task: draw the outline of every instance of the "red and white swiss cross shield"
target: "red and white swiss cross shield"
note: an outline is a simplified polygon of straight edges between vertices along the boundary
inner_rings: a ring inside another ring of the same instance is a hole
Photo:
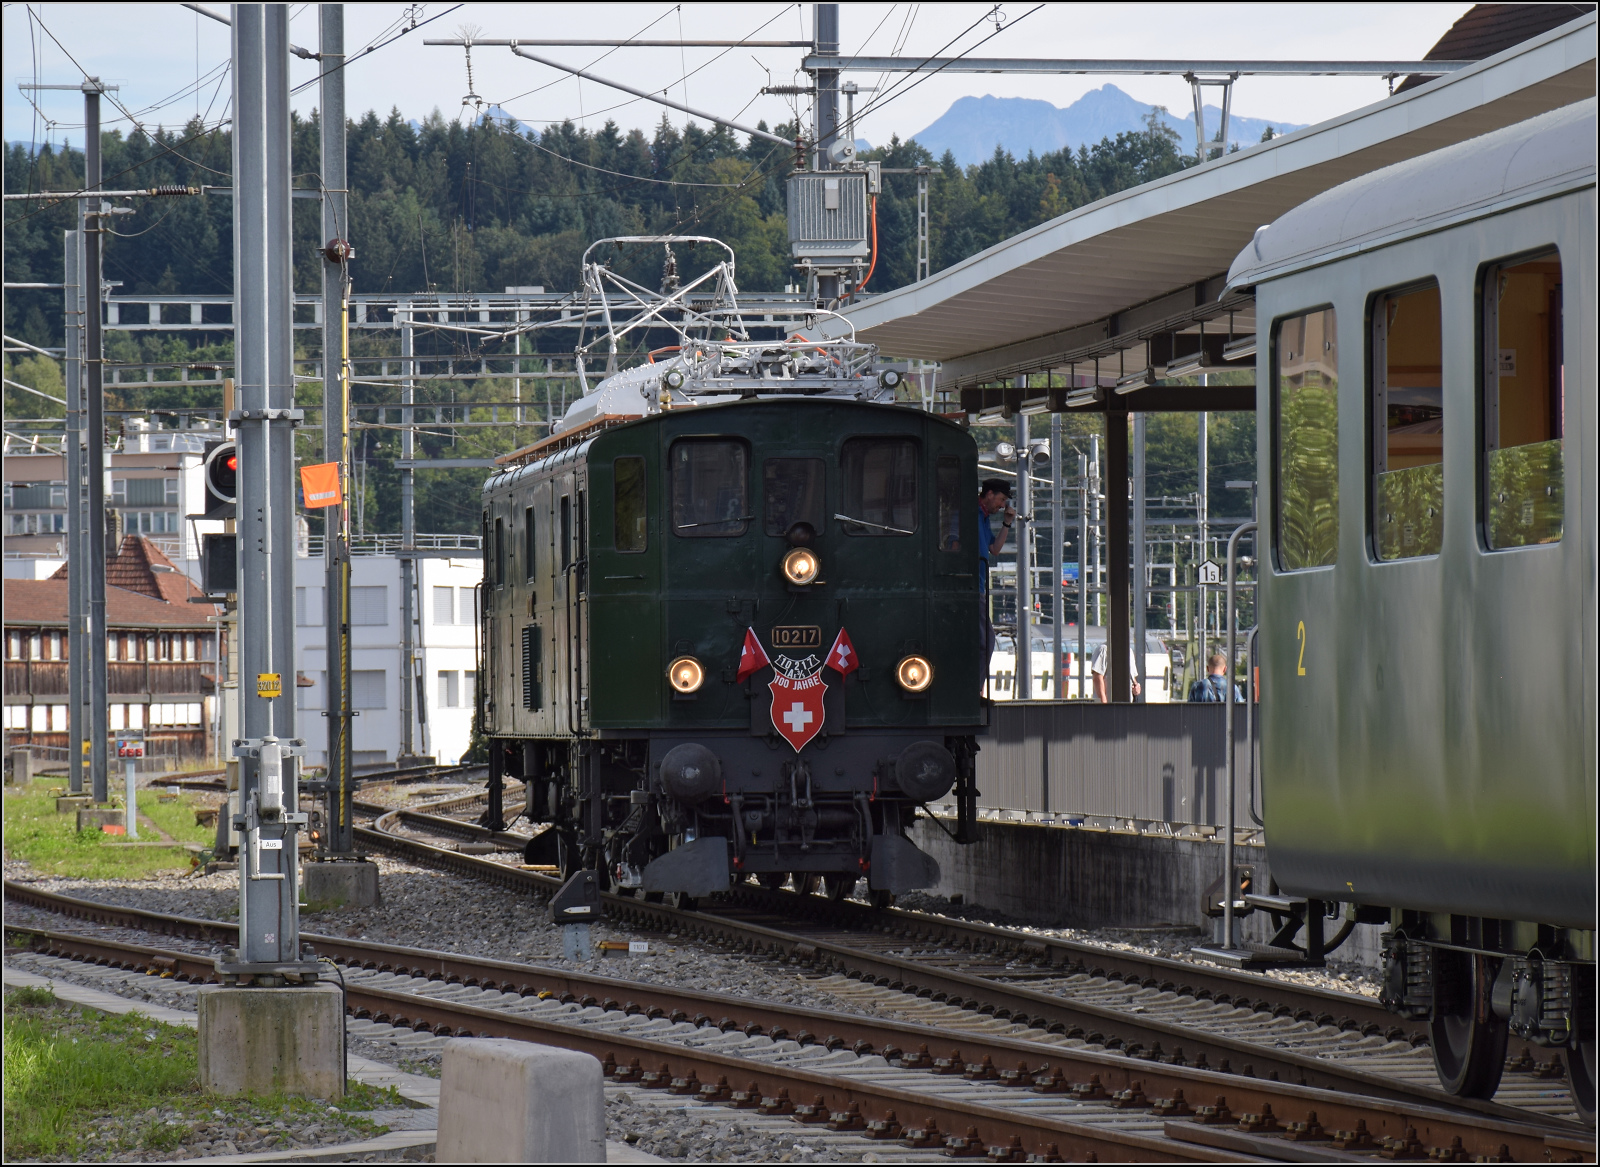
[[[827,687],[818,668],[817,672],[808,677],[793,679],[780,673],[768,684],[773,696],[771,715],[774,728],[798,752],[822,729],[825,717],[824,698]]]

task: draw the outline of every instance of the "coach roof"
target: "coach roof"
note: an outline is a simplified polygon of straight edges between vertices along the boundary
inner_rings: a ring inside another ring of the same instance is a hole
[[[1449,147],[1377,170],[1328,190],[1257,230],[1253,240],[1234,260],[1228,275],[1228,289],[1242,288],[1413,235],[1439,229],[1517,205],[1594,185],[1596,177],[1597,100],[1591,98]]]

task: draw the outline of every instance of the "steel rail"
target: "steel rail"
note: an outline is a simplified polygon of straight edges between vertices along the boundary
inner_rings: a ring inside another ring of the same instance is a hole
[[[379,988],[352,981],[345,986],[347,1009],[400,1027],[452,1036],[513,1038],[589,1053],[602,1062],[608,1079],[734,1105],[753,1099],[765,1114],[791,1114],[806,1122],[813,1114],[846,1130],[875,1120],[900,1127],[899,1116],[923,1118],[926,1146],[945,1146],[951,1131],[964,1131],[960,1145],[977,1147],[977,1154],[1021,1160],[1031,1153],[1058,1160],[1063,1151],[1077,1159],[1090,1155],[1145,1162],[1250,1161],[1240,1153],[884,1085],[636,1037]],[[48,945],[57,952],[74,951],[93,961],[204,981],[215,974],[208,957],[68,934],[54,934]]]
[[[1069,975],[1078,971],[1228,1004],[1249,1005],[1259,1010],[1417,1042],[1426,1041],[1426,1027],[1404,1022],[1375,1000],[1354,994],[1275,981],[1253,974],[1010,929],[1006,927],[896,908],[878,909],[850,901],[837,901],[741,884],[714,903],[701,903],[701,913],[727,916],[721,909],[728,904],[768,911],[788,921],[801,916],[831,929],[858,931],[873,944],[881,944],[885,935],[981,952],[993,952],[1001,963],[1024,959],[1037,968]],[[403,825],[444,835],[520,848],[527,841],[519,836],[498,835],[472,823],[418,810],[401,810],[397,818]],[[430,809],[444,810],[473,796],[434,803]],[[370,812],[385,813],[392,809],[367,805]]]
[[[1189,1100],[1216,1097],[1216,1110],[1249,1115],[1237,1124],[1200,1121],[1166,1123],[1166,1138],[1269,1158],[1328,1158],[1328,1146],[1301,1147],[1280,1138],[1263,1139],[1257,1115],[1273,1114],[1266,1131],[1296,1122],[1329,1130],[1366,1130],[1370,1151],[1406,1143],[1473,1159],[1537,1159],[1557,1150],[1593,1152],[1593,1144],[1530,1122],[1504,1124],[1482,1117],[1398,1105],[1370,1098],[1155,1064],[1078,1050],[1051,1048],[1050,1061],[1001,1076],[996,1059],[1043,1052],[1034,1042],[983,1035],[954,1036],[936,1028],[717,995],[528,965],[327,937],[307,937],[319,954],[352,966],[601,1008],[686,1022],[689,1007],[732,1008],[740,1018],[722,1017],[717,1029],[767,1032],[776,1041],[790,1036],[788,1026],[816,1026],[824,1039],[803,1028],[795,1040],[834,1049],[850,1045],[857,1054],[880,1052],[893,1063],[975,1082],[995,1082],[1088,1101],[1106,1100],[1119,1109],[1185,1114]],[[653,1067],[662,1058],[675,1079],[742,1083],[752,1065],[747,1059],[710,1054],[710,1067],[692,1054],[685,1074],[683,1046],[640,1038],[617,1038],[557,1022],[512,1018],[512,1033],[484,1026],[509,1020],[504,1012],[464,1005],[351,978],[347,983],[348,1009],[355,1015],[446,1036],[502,1036],[527,1039],[530,1025],[540,1041],[593,1052],[613,1075],[629,1054],[618,1055],[618,1045],[635,1052],[634,1066]],[[70,933],[12,926],[9,932],[27,934],[46,953],[196,982],[215,980],[209,957]],[[793,1075],[786,1067],[781,1074],[794,1100],[807,1096],[820,1078],[839,1086],[834,1075]],[[1007,1150],[1006,1139],[1027,1129],[1010,1110],[999,1141],[985,1144]],[[916,1115],[945,1104],[917,1092],[913,1105],[901,1113]],[[1034,1137],[1064,1142],[1073,1137],[1052,1124]],[[943,1119],[945,1128],[968,1121],[974,1112],[964,1109]],[[848,1111],[849,1096],[825,1101],[828,1113]],[[698,1027],[712,1023],[703,1010],[693,1020]],[[647,1085],[668,1084],[660,1071]],[[777,1097],[771,1083],[759,1091]],[[920,1042],[920,1053],[904,1053]]]
[[[1342,1063],[1088,1003],[987,978],[698,911],[687,911],[612,893],[602,893],[603,910],[611,920],[636,928],[654,929],[792,959],[817,969],[974,1010],[1119,1049],[1129,1057],[1164,1059],[1180,1048],[1199,1065],[1228,1071],[1241,1066],[1244,1074],[1323,1089],[1360,1093],[1421,1106],[1469,1111],[1507,1121],[1526,1121],[1528,1112],[1489,1101],[1456,1097],[1439,1090],[1366,1071]],[[518,891],[554,892],[561,880],[370,828],[356,827],[358,840],[413,862],[452,871]],[[1551,1118],[1565,1130],[1582,1131],[1578,1125]]]

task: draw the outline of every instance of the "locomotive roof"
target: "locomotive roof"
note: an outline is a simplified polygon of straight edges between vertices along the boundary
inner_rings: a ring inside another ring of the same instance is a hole
[[[490,475],[484,485],[484,492],[509,486],[524,476],[548,472],[559,466],[584,460],[591,445],[604,433],[615,428],[684,417],[693,412],[696,416],[708,411],[743,408],[762,408],[800,404],[825,404],[917,415],[943,425],[965,430],[958,421],[908,405],[868,401],[822,394],[806,396],[760,397],[706,402],[692,406],[615,421],[603,429],[598,429],[574,444],[553,451],[545,456],[505,466]]]
[[[1488,134],[1365,175],[1324,192],[1257,230],[1252,243],[1239,253],[1228,273],[1228,289],[1240,289],[1416,235],[1595,184],[1596,176],[1596,99],[1590,98]]]

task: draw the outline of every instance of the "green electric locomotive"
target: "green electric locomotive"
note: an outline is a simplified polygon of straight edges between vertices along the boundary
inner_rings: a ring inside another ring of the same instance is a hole
[[[509,775],[524,783],[528,819],[552,825],[530,844],[529,860],[597,870],[608,887],[699,898],[753,875],[774,887],[787,877],[844,896],[864,877],[877,901],[938,882],[938,865],[905,837],[917,805],[955,794],[964,825],[974,816],[973,759],[983,718],[975,442],[961,425],[893,402],[898,373],[880,371],[873,348],[848,341],[711,342],[686,340],[675,357],[608,376],[570,410],[557,434],[507,459],[482,492],[485,558],[481,724],[490,744],[491,792]]]

